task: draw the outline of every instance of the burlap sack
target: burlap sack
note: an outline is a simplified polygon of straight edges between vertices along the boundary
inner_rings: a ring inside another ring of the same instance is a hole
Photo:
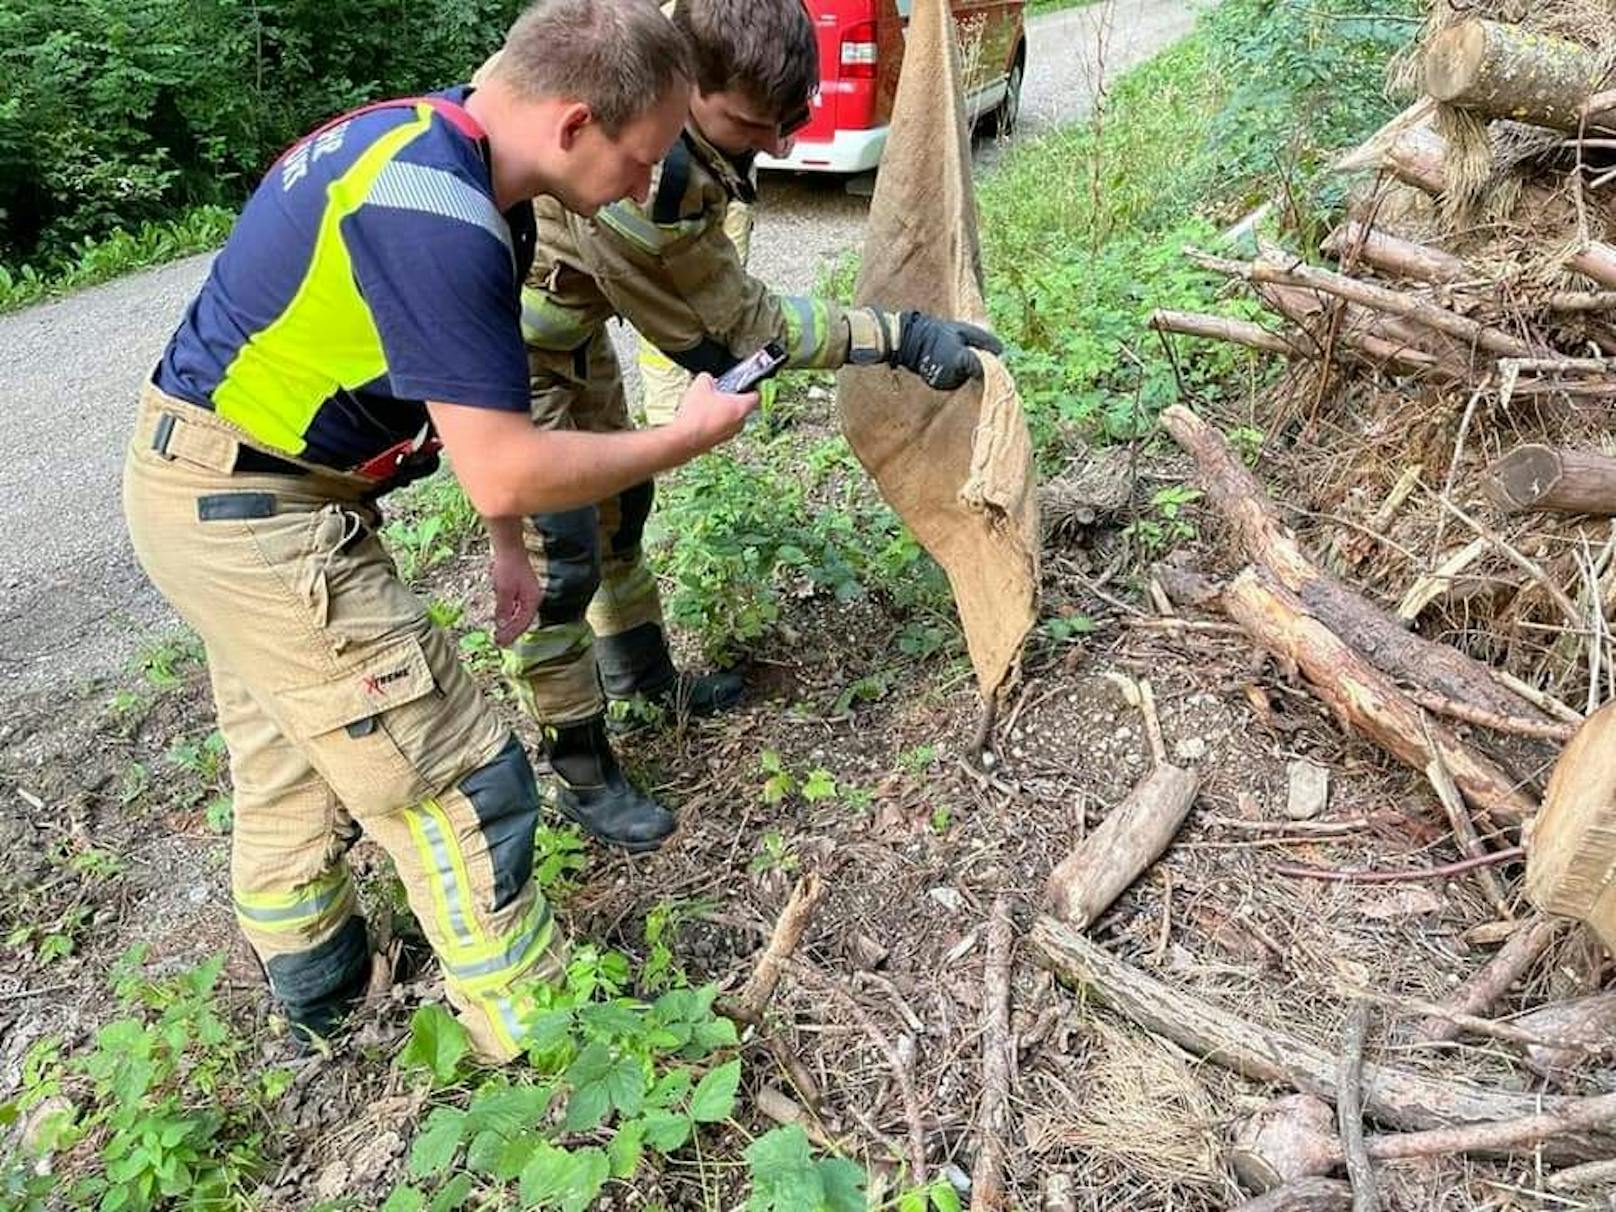
[[[985,380],[943,397],[909,373],[881,368],[846,368],[839,374],[838,401],[844,433],[885,497],[949,576],[981,693],[989,701],[1001,695],[1018,673],[1023,643],[1036,619],[1039,531],[1031,444],[1015,385],[997,357],[984,356]],[[856,293],[857,303],[896,310],[911,308],[985,324],[968,129],[963,110],[955,42],[945,0],[915,0],[888,143],[875,190]]]

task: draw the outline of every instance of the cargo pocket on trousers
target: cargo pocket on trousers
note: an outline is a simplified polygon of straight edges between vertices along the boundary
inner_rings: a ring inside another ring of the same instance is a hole
[[[420,641],[412,636],[393,642],[341,674],[317,684],[286,691],[278,696],[289,731],[307,749],[312,760],[349,810],[362,823],[367,814],[395,811],[420,801],[434,791],[427,773],[430,754],[410,752],[412,746],[399,738],[420,736],[423,729],[400,718],[407,713],[432,712],[432,706],[421,701],[437,692],[437,683]]]

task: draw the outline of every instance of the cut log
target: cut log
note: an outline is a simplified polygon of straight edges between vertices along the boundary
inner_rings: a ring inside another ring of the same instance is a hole
[[[1518,26],[1485,20],[1470,20],[1443,29],[1426,43],[1423,60],[1426,91],[1436,99],[1488,118],[1504,118],[1565,131],[1577,131],[1584,122],[1584,107],[1601,82],[1604,70],[1599,55],[1578,44],[1525,30]]]
[[[1602,993],[1548,1005],[1513,1019],[1513,1026],[1544,1039],[1563,1041],[1565,1046],[1546,1044],[1525,1044],[1523,1048],[1527,1065],[1542,1076],[1561,1081],[1585,1067],[1616,1038],[1616,991]]]
[[[1553,940],[1559,925],[1550,919],[1535,917],[1519,926],[1491,959],[1444,999],[1440,1008],[1461,1015],[1477,1015],[1491,1007],[1532,967]],[[1457,1038],[1462,1026],[1446,1016],[1434,1015],[1423,1020],[1415,1030],[1416,1039],[1427,1043],[1448,1041]]]
[[[1589,717],[1563,751],[1550,778],[1541,813],[1527,838],[1528,858],[1525,889],[1530,900],[1542,910],[1587,921],[1608,950],[1616,951],[1616,798],[1616,703],[1609,704]]]
[[[1491,464],[1485,471],[1483,485],[1490,500],[1507,513],[1538,511],[1616,515],[1616,459],[1596,452],[1552,447],[1534,443],[1519,445]]]
[[[1280,521],[1274,506],[1221,434],[1186,407],[1175,405],[1164,411],[1160,421],[1177,443],[1194,457],[1209,501],[1233,526],[1239,544],[1248,559],[1265,565],[1313,614],[1384,673],[1451,699],[1504,717],[1544,721],[1536,707],[1494,680],[1486,667],[1448,645],[1430,641],[1405,629],[1392,616],[1362,598],[1315,565]]]
[[[1253,1191],[1267,1191],[1300,1178],[1326,1175],[1340,1163],[1342,1152],[1337,1135],[1335,1114],[1328,1103],[1310,1094],[1292,1094],[1275,1099],[1261,1107],[1242,1123],[1227,1159],[1242,1184]]]
[[[1221,600],[1225,610],[1262,647],[1297,666],[1342,725],[1363,735],[1417,771],[1424,773],[1436,753],[1473,809],[1488,816],[1495,825],[1517,825],[1534,813],[1535,807],[1503,770],[1468,748],[1441,724],[1429,724],[1430,745],[1426,740],[1420,712],[1396,686],[1307,611],[1301,600],[1282,586],[1248,567],[1227,586]]]
[[[1129,1020],[1195,1054],[1258,1081],[1279,1083],[1333,1102],[1336,1094],[1336,1058],[1328,1051],[1279,1029],[1256,1023],[1159,980],[1111,954],[1075,930],[1045,914],[1034,924],[1029,941],[1059,975],[1081,987],[1088,995]],[[1387,1065],[1365,1062],[1363,1074],[1364,1110],[1368,1118],[1402,1132],[1509,1121],[1581,1106],[1587,1101],[1507,1091],[1458,1079],[1444,1080]],[[1616,1135],[1580,1129],[1545,1141],[1544,1157],[1553,1163],[1564,1164],[1612,1156]],[[1372,1156],[1382,1156],[1370,1140]],[[1477,1152],[1495,1152],[1485,1144]]]
[[[1186,818],[1200,784],[1199,774],[1167,763],[1154,769],[1133,791],[1054,868],[1045,887],[1052,912],[1078,929],[1086,929],[1161,855]]]
[[[1151,317],[1150,326],[1157,331],[1220,340],[1287,357],[1305,356],[1303,351],[1283,336],[1254,323],[1216,316],[1158,309]]]
[[[1429,125],[1417,125],[1399,131],[1380,151],[1380,167],[1395,179],[1435,196],[1443,194],[1447,187],[1447,141]]]
[[[1354,256],[1365,263],[1392,276],[1428,283],[1445,284],[1464,280],[1470,276],[1462,259],[1444,251],[1414,242],[1357,221],[1353,220],[1331,233],[1322,246],[1322,251],[1341,261]]]
[[[1311,1177],[1296,1180],[1236,1206],[1232,1212],[1347,1212],[1352,1202],[1352,1189],[1348,1184],[1338,1180],[1320,1177]]]
[[[1569,268],[1593,280],[1602,286],[1616,288],[1616,246],[1607,243],[1591,242],[1571,255],[1566,262]]]

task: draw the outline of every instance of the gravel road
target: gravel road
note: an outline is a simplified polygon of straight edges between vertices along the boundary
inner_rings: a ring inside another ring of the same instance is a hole
[[[210,257],[203,254],[0,319],[0,483],[0,498],[11,503],[0,515],[0,661],[9,673],[10,694],[38,691],[120,671],[151,636],[174,621],[166,606],[146,583],[129,550],[119,507],[120,466],[135,394],[205,273]],[[1083,116],[1092,102],[1102,42],[1107,78],[1178,39],[1194,22],[1191,4],[1161,0],[1118,0],[1036,17],[1029,24],[1030,59],[1019,138],[1027,138]],[[836,181],[807,176],[766,178],[751,269],[783,291],[805,291],[860,238],[867,202]],[[979,169],[990,170],[998,150],[987,143],[978,148]]]

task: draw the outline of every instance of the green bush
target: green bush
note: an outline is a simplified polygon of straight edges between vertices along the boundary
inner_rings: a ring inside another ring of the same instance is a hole
[[[203,205],[236,206],[281,149],[322,119],[367,100],[441,87],[465,79],[496,45],[520,0],[429,0],[407,5],[364,0],[10,0],[0,7],[0,262],[48,273],[77,260],[75,246]]]
[[[979,190],[990,313],[1011,349],[1010,358],[1040,450],[1051,467],[1064,457],[1070,433],[1105,440],[1142,431],[1183,386],[1207,396],[1245,384],[1253,356],[1236,346],[1184,341],[1176,370],[1146,322],[1157,307],[1256,316],[1256,305],[1242,297],[1220,301],[1215,283],[1183,259],[1184,245],[1216,246],[1220,230],[1266,199],[1282,195],[1305,242],[1338,207],[1342,183],[1324,171],[1332,152],[1361,140],[1395,111],[1382,86],[1388,59],[1414,35],[1419,8],[1412,0],[1366,0],[1352,16],[1336,16],[1307,0],[1228,0],[1202,17],[1195,34],[1112,83],[1099,118],[1014,148]]]

